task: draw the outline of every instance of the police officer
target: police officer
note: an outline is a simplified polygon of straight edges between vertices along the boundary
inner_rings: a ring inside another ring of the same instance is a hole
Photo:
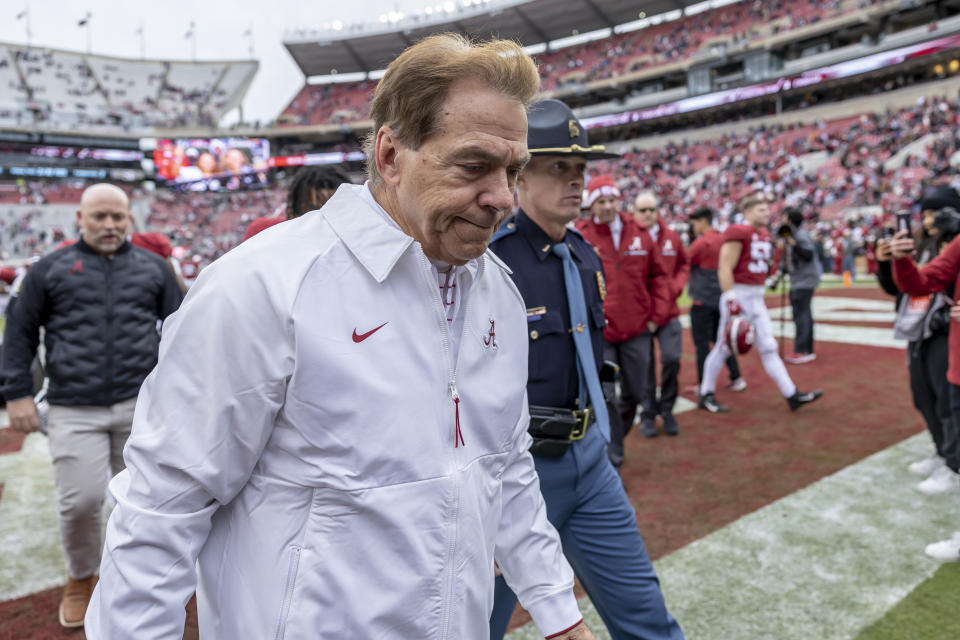
[[[531,414],[532,450],[550,521],[560,533],[565,554],[614,639],[679,639],[684,637],[676,620],[667,611],[657,578],[636,523],[635,514],[617,474],[608,460],[609,422],[600,385],[604,327],[603,300],[605,287],[600,257],[578,232],[567,226],[579,215],[587,159],[612,158],[601,145],[590,146],[585,131],[567,105],[555,99],[534,103],[529,110],[528,148],[532,158],[517,180],[520,209],[494,236],[490,248],[508,265],[527,308],[529,344],[529,379],[527,388]],[[490,638],[502,639],[517,600],[501,576],[497,580]]]

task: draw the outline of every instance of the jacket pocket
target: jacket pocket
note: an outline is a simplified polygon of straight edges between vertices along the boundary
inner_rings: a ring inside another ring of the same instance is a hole
[[[300,559],[302,548],[298,546],[295,546],[290,549],[290,554],[283,596],[281,602],[279,619],[277,629],[273,640],[283,640],[286,630],[287,620],[290,610],[299,569]]]

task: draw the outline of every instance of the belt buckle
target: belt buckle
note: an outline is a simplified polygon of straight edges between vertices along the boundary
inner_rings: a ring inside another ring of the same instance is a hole
[[[570,441],[576,441],[582,439],[585,435],[586,430],[592,413],[592,411],[589,407],[582,411],[573,411],[574,416],[577,420],[577,425],[571,432],[569,437]]]

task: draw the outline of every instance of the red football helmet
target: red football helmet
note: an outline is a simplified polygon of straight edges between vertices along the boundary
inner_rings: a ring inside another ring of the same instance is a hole
[[[734,354],[741,355],[748,353],[752,348],[756,341],[756,331],[754,326],[745,318],[741,316],[732,316],[727,323],[725,333],[725,340],[727,345]]]

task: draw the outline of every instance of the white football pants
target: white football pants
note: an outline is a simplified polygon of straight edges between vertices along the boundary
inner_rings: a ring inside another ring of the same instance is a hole
[[[766,373],[775,383],[784,397],[790,397],[797,391],[797,387],[790,377],[783,362],[778,354],[777,342],[774,336],[769,313],[764,301],[764,286],[735,284],[734,289],[737,301],[742,309],[742,315],[752,323],[756,331],[756,349],[759,353]],[[721,301],[718,334],[713,347],[706,359],[700,393],[704,395],[715,391],[716,381],[730,352],[724,337],[729,315],[726,304]]]

